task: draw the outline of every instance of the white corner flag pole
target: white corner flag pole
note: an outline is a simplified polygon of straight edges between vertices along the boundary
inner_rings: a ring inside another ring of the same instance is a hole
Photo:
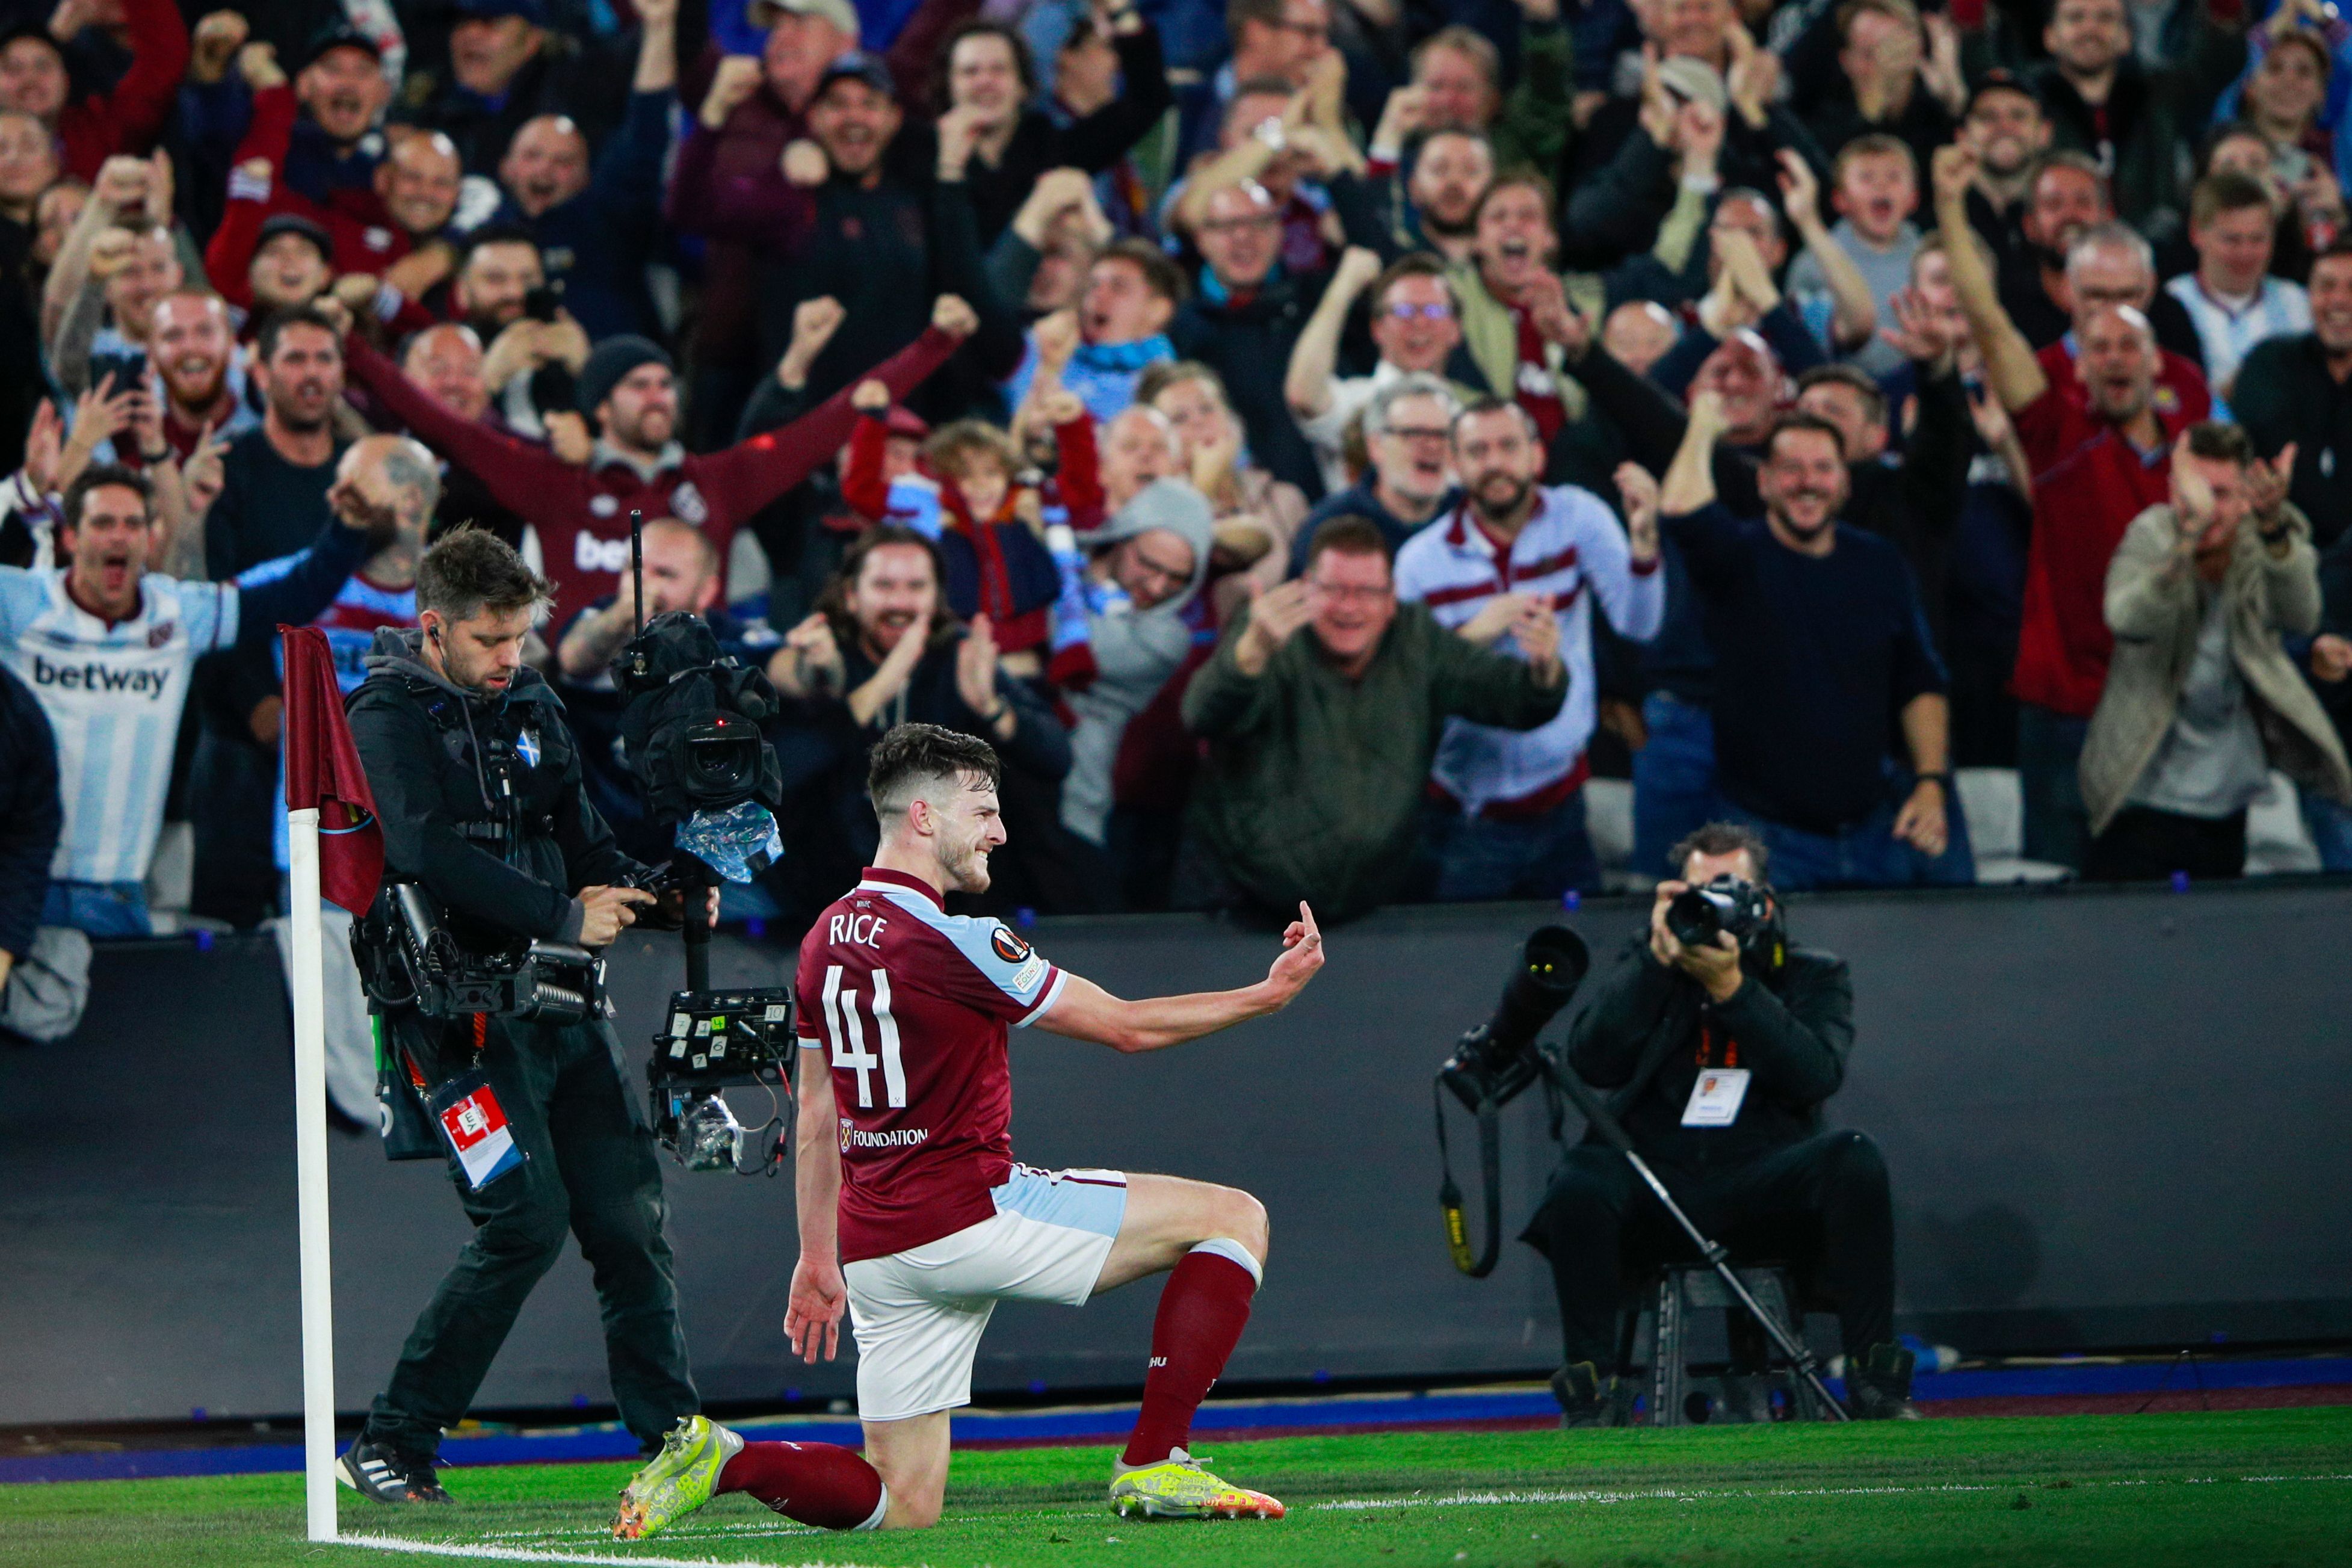
[[[290,942],[297,1139],[307,1536],[313,1542],[332,1542],[338,1535],[336,1484],[332,1470],[335,1449],[335,1398],[326,1122],[325,1041],[318,809],[312,807],[289,810]]]

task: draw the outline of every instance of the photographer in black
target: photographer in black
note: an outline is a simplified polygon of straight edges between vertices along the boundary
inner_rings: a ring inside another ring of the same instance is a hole
[[[656,1144],[625,1081],[623,1050],[597,1009],[575,1025],[482,1012],[432,1016],[415,1006],[382,1006],[382,1041],[394,1066],[429,1094],[478,1072],[488,1088],[448,1108],[452,1173],[475,1233],[418,1321],[360,1436],[337,1463],[340,1479],[378,1501],[448,1502],[432,1468],[444,1429],[460,1421],[530,1289],[560,1256],[568,1228],[593,1269],[607,1339],[612,1389],[623,1423],[649,1447],[698,1404],[680,1330]],[[649,869],[621,852],[583,791],[581,758],[554,693],[520,658],[523,644],[552,589],[492,533],[466,526],[424,553],[415,578],[419,628],[379,631],[365,680],[349,700],[351,729],[378,807],[390,880],[412,879],[445,911],[446,939],[463,954],[507,952],[535,940],[600,949],[641,917],[677,924],[677,897],[642,890]],[[486,1174],[463,1154],[497,1131],[501,1117],[519,1159]]]
[[[1913,1358],[1894,1341],[1894,1234],[1888,1173],[1877,1147],[1860,1131],[1822,1131],[1820,1105],[1840,1087],[1853,1038],[1851,979],[1843,959],[1786,943],[1766,879],[1768,849],[1747,827],[1714,822],[1675,847],[1683,879],[1660,883],[1648,929],[1633,940],[1570,1029],[1568,1065],[1588,1084],[1613,1091],[1609,1105],[1639,1152],[1700,1230],[1729,1249],[1733,1261],[1779,1259],[1795,1268],[1802,1294],[1835,1303],[1847,1360],[1848,1409],[1866,1419],[1916,1415],[1908,1397]],[[1568,1426],[1609,1425],[1616,1410],[1612,1376],[1626,1281],[1665,1263],[1698,1261],[1687,1237],[1618,1151],[1591,1136],[1567,1152],[1523,1238],[1549,1258],[1559,1304],[1566,1363],[1551,1380]],[[1668,919],[1675,897],[1695,887],[1761,903],[1769,912],[1742,941],[1719,929],[1709,942],[1678,941]],[[1736,1312],[1729,1319],[1735,1372],[1760,1370],[1765,1344],[1759,1327]]]

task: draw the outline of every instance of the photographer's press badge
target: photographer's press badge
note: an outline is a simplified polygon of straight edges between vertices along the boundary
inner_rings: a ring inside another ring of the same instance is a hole
[[[478,1068],[440,1085],[431,1095],[430,1108],[471,1188],[477,1190],[523,1163],[527,1155],[516,1145],[505,1113],[485,1075]]]
[[[1736,1120],[1750,1081],[1750,1069],[1740,1068],[1707,1068],[1700,1070],[1680,1123],[1687,1127],[1729,1127]]]

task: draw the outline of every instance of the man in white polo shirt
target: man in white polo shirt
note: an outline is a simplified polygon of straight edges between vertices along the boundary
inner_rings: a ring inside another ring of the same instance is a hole
[[[1438,899],[1558,898],[1565,889],[1596,890],[1600,869],[1585,829],[1586,749],[1598,710],[1591,635],[1594,598],[1619,635],[1643,643],[1658,632],[1664,616],[1654,485],[1632,510],[1630,535],[1599,498],[1576,486],[1538,487],[1544,455],[1533,421],[1518,405],[1489,398],[1470,405],[1452,424],[1451,454],[1465,500],[1409,540],[1395,559],[1399,599],[1425,603],[1435,620],[1473,641],[1496,644],[1530,598],[1548,605],[1558,617],[1569,691],[1557,717],[1521,732],[1449,718],[1432,768],[1431,841],[1438,858]]]

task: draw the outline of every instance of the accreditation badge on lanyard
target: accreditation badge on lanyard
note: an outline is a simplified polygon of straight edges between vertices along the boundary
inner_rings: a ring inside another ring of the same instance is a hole
[[[1700,1069],[1680,1123],[1686,1127],[1723,1127],[1734,1124],[1750,1081],[1750,1068],[1725,1067]]]
[[[478,1068],[448,1080],[435,1090],[429,1102],[436,1121],[470,1187],[477,1191],[522,1164],[527,1157],[515,1142],[506,1115],[484,1073]]]

